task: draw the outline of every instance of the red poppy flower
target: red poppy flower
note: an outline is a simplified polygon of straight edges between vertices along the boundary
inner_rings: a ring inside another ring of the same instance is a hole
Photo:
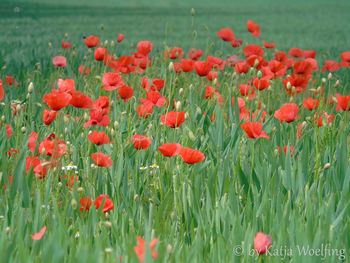
[[[47,156],[51,156],[54,158],[59,158],[67,152],[67,147],[65,141],[63,140],[47,138],[46,139],[42,141],[39,145],[39,149],[38,149],[40,154],[46,154]]]
[[[107,91],[111,91],[119,88],[125,85],[122,78],[120,74],[116,72],[108,72],[103,75],[103,89]]]
[[[224,102],[223,98],[219,92],[214,88],[210,86],[207,86],[205,92],[204,96],[206,100],[207,99],[216,98],[217,102],[220,104],[222,104]]]
[[[264,47],[268,49],[272,49],[276,48],[276,44],[274,42],[270,42],[264,41],[263,42]]]
[[[320,115],[316,114],[315,117],[315,121],[318,127],[323,127],[321,126],[329,124],[333,122],[335,118],[335,115],[333,114],[329,114],[326,112],[324,112]]]
[[[139,117],[144,118],[148,118],[153,113],[153,109],[154,105],[149,101],[143,103],[139,105],[138,104],[136,111]]]
[[[255,78],[253,81],[253,85],[254,85],[256,89],[261,90],[261,91],[266,89],[269,88],[270,84],[270,83],[269,79],[265,78],[260,78],[262,79]]]
[[[236,63],[235,64],[235,69],[236,73],[240,74],[244,74],[248,73],[249,69],[250,69],[250,65],[248,65],[246,61],[240,61]]]
[[[258,232],[255,237],[254,240],[254,247],[255,251],[259,254],[265,254],[272,245],[272,240],[271,236],[267,235],[262,232]]]
[[[137,239],[137,246],[134,247],[134,250],[137,256],[140,263],[143,263],[145,259],[146,249],[145,245],[146,246],[145,241],[142,237],[138,236]],[[158,254],[155,249],[158,241],[158,239],[154,239],[150,242],[149,247],[152,258],[155,259],[158,257]]]
[[[44,235],[45,235],[47,228],[45,225],[44,228],[43,226],[39,232],[33,234],[32,236],[32,240],[41,240]]]
[[[108,136],[104,131],[100,132],[96,131],[92,131],[88,136],[88,139],[94,144],[98,145],[109,144],[110,142],[110,140]]]
[[[303,104],[304,108],[305,108],[311,111],[312,110],[317,109],[317,108],[319,105],[320,101],[317,99],[311,98],[313,97],[309,97],[305,99],[304,98]]]
[[[111,158],[107,155],[101,152],[97,152],[92,154],[91,153],[91,157],[93,161],[97,166],[102,167],[111,167],[113,163]]]
[[[78,68],[78,71],[79,73],[84,75],[87,76],[90,74],[91,69],[89,67],[82,65],[81,64]]]
[[[343,96],[339,94],[336,94],[337,105],[336,108],[337,111],[346,111],[350,110],[350,96]]]
[[[255,94],[255,89],[249,85],[245,84],[240,84],[239,89],[241,95],[244,96],[248,96],[249,99],[251,99],[255,97],[256,93]]]
[[[292,67],[293,63],[294,63],[293,59],[289,58],[287,54],[283,51],[276,51],[274,54],[274,59],[282,63],[288,68]]]
[[[171,48],[171,49],[166,51],[165,54],[166,59],[168,56],[171,59],[175,59],[182,58],[184,56],[184,52],[182,48],[180,47],[173,47],[175,48]]]
[[[192,72],[194,70],[195,66],[195,61],[191,59],[182,59],[181,62],[181,68],[183,72]]]
[[[134,92],[133,88],[128,86],[123,86],[118,89],[118,93],[121,99],[125,101],[123,102],[126,102],[133,96]]]
[[[149,90],[156,91],[161,91],[161,90],[164,86],[165,85],[165,81],[161,79],[156,79],[150,80],[150,79],[146,77],[142,79],[141,82],[142,87],[147,91],[151,91]]]
[[[205,156],[201,151],[187,147],[183,147],[180,152],[180,156],[185,163],[190,164],[194,164],[202,162],[205,160]]]
[[[260,46],[256,44],[248,44],[244,49],[244,54],[246,58],[251,57],[249,56],[255,55],[259,57],[262,57],[264,54],[264,49]]]
[[[103,110],[104,113],[107,114],[109,113],[110,109],[109,97],[105,96],[100,96],[93,104],[93,109],[99,109]]]
[[[213,69],[218,69],[223,70],[225,65],[224,60],[223,60],[220,58],[213,56],[208,56],[207,58],[207,62],[209,62],[212,66]]]
[[[231,28],[222,28],[217,32],[217,36],[223,40],[223,41],[230,42],[234,40],[235,40],[235,35]]]
[[[9,158],[14,155],[19,153],[19,150],[15,148],[10,148],[7,152],[7,154]]]
[[[341,67],[341,64],[339,62],[331,60],[326,60],[325,59],[324,64],[322,68],[322,71],[323,73],[327,71],[332,72],[338,71]]]
[[[293,95],[301,93],[305,91],[308,85],[309,81],[309,76],[305,75],[292,74],[292,75],[283,80],[283,83],[286,91],[289,95]],[[289,82],[290,86],[288,84]]]
[[[167,144],[162,144],[158,149],[161,153],[163,156],[167,157],[171,157],[175,156],[179,154],[181,150],[181,145],[177,143],[165,143]]]
[[[153,47],[153,45],[151,41],[146,40],[138,42],[137,46],[138,54],[139,54],[143,56],[148,56],[148,54],[152,51]]]
[[[318,63],[316,59],[312,58],[306,58],[305,61],[309,63],[311,66],[312,71],[314,72],[318,70]]]
[[[255,67],[257,69],[263,69],[261,68],[268,65],[268,63],[262,56],[252,55],[247,58],[246,59],[247,64],[251,67]]]
[[[92,107],[93,103],[91,98],[80,91],[74,91],[72,94],[72,98],[70,102],[70,106],[71,105],[76,108],[88,109]]]
[[[236,39],[231,42],[232,47],[236,48],[241,46],[243,43],[242,39]]]
[[[67,65],[67,59],[63,56],[55,56],[54,58],[53,56],[52,62],[55,67],[66,67]]]
[[[195,61],[199,59],[203,54],[203,50],[199,49],[195,49],[193,48],[189,50],[188,55],[190,59]]]
[[[341,66],[344,67],[350,67],[350,51],[345,51],[347,52],[342,52],[340,56],[341,56]]]
[[[49,110],[45,109],[43,113],[43,121],[45,125],[50,125],[55,119],[58,113],[57,111]]]
[[[156,91],[149,91],[146,96],[147,98],[145,99],[141,98],[140,100],[143,104],[148,103],[150,103],[155,106],[159,107],[163,107],[166,102],[166,98],[162,96],[160,92]]]
[[[47,176],[47,169],[45,165],[43,165],[39,158],[36,156],[29,156],[26,158],[26,161],[25,170],[27,174],[30,170],[31,169],[33,169],[33,171],[38,178],[41,179]]]
[[[146,136],[138,134],[135,134],[132,139],[133,147],[138,150],[144,150],[148,148],[151,145],[152,141],[151,139],[150,139]]]
[[[12,137],[13,133],[13,130],[11,125],[7,124],[5,125],[6,133],[7,138],[8,138]]]
[[[28,156],[27,158],[26,156],[25,172],[28,173],[32,167],[33,170],[34,168],[35,167],[41,163],[40,159],[36,156]]]
[[[272,74],[272,78],[281,77],[283,77],[285,74],[287,70],[287,68],[282,62],[275,60],[273,60],[269,62],[268,67],[269,69]],[[266,68],[265,66],[264,68]]]
[[[169,112],[161,116],[161,122],[165,125],[171,128],[177,128],[181,126],[185,120],[185,112],[179,112],[171,111],[173,112]]]
[[[263,127],[262,123],[258,122],[246,122],[242,124],[240,126],[245,132],[248,138],[253,139],[258,138],[262,138],[269,139],[269,137],[263,129]]]
[[[47,167],[48,163],[42,163],[40,162],[39,164],[34,167],[33,171],[35,175],[38,179],[44,179],[47,175]]]
[[[96,61],[103,61],[106,57],[108,55],[108,51],[107,48],[97,47],[99,48],[96,48],[94,53],[94,57]]]
[[[237,99],[239,109],[241,110],[242,109],[245,107],[245,103],[244,99],[243,99],[239,97]],[[233,107],[235,104],[235,97],[232,97],[231,102]]]
[[[125,36],[125,35],[120,33],[117,37],[117,42],[120,43],[124,40]]]
[[[198,75],[202,77],[207,76],[208,74],[212,69],[212,64],[206,61],[196,61],[194,65],[195,65],[195,69]]]
[[[101,108],[90,109],[90,120],[88,121],[84,124],[84,128],[88,128],[88,127],[97,125],[98,126],[108,126],[110,122],[109,116],[106,114],[108,114],[105,109]]]
[[[291,48],[288,53],[291,57],[297,58],[301,58],[304,57],[304,51],[302,49],[298,48]]]
[[[17,85],[18,84],[15,78],[11,75],[7,75],[5,78],[5,83],[10,86],[15,85]]]
[[[5,96],[5,92],[2,84],[2,80],[0,80],[0,101],[2,101],[3,100]]]
[[[283,105],[279,109],[275,111],[274,116],[275,118],[282,122],[286,122],[288,123],[292,122],[296,120],[298,116],[299,108],[297,104],[293,103],[287,103]]]
[[[72,98],[72,96],[68,93],[59,91],[54,89],[50,92],[52,93],[48,93],[43,96],[43,100],[52,110],[57,111],[69,105]]]
[[[75,91],[75,80],[73,79],[63,79],[59,78],[57,82],[58,90],[60,92],[65,92],[70,94],[71,96]]]
[[[219,73],[216,71],[210,71],[206,77],[209,81],[215,81],[213,80],[218,79],[218,77]]]
[[[307,58],[315,58],[317,53],[315,50],[304,50],[304,57]]]
[[[86,37],[84,41],[85,45],[89,48],[91,48],[95,47],[99,45],[100,41],[99,37],[93,35],[89,35],[91,36]]]
[[[68,49],[72,48],[72,44],[70,42],[62,40],[61,43],[61,47],[64,49]]]
[[[296,62],[295,61],[293,68],[294,66],[294,74],[305,75],[309,77],[312,75],[313,70],[313,66],[309,61],[305,60],[300,60]]]
[[[31,132],[31,133],[28,138],[28,143],[27,145],[29,150],[33,153],[34,153],[36,145],[37,140],[38,138],[38,134],[35,132]]]
[[[259,25],[253,21],[252,20],[248,20],[247,23],[247,28],[248,32],[249,32],[255,37],[260,37],[261,34],[260,25]]]
[[[91,198],[87,196],[88,197],[81,197],[79,202],[80,204],[80,211],[89,211],[92,204],[92,202]]]
[[[157,79],[153,79],[152,82],[153,85],[152,86],[156,88],[154,89],[159,91],[164,87],[165,83],[165,80],[159,79],[155,78]],[[151,88],[152,90],[152,87]]]
[[[113,201],[109,198],[109,196],[105,194],[101,194],[95,199],[94,204],[97,210],[98,209],[103,205],[102,212],[104,212],[105,213],[114,209],[114,205]]]

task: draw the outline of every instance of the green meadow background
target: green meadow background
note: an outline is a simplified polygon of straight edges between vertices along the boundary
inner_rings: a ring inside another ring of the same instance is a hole
[[[233,28],[238,38],[242,38],[246,41],[255,41],[246,31],[246,20],[251,18],[262,25],[262,39],[276,42],[279,49],[287,49],[297,47],[321,51],[319,58],[337,58],[340,52],[350,49],[350,1],[344,0],[328,1],[324,0],[296,1],[260,0],[245,1],[229,0],[214,1],[204,0],[199,1],[191,0],[185,1],[155,0],[145,1],[137,0],[119,1],[65,0],[57,1],[41,0],[5,1],[1,0],[0,5],[0,64],[6,64],[9,72],[16,73],[22,65],[28,67],[59,52],[60,41],[68,32],[68,39],[75,43],[82,40],[83,36],[95,33],[104,39],[115,40],[118,33],[124,33],[127,41],[118,47],[122,50],[128,49],[139,40],[147,39],[155,42],[158,49],[163,49],[164,45],[173,46],[178,45],[186,48],[193,47],[205,48],[209,45],[215,50],[223,49],[232,53],[231,45],[223,45],[217,38],[215,33],[220,27],[228,26]],[[195,8],[196,14],[192,18],[190,9]],[[49,51],[48,42],[52,43],[53,48]]]

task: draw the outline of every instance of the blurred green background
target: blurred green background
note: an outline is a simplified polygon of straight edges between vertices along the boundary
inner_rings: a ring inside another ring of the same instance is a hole
[[[253,19],[262,26],[262,39],[269,41],[275,41],[279,49],[287,49],[295,47],[320,51],[318,58],[338,58],[340,52],[350,49],[350,0],[340,0],[328,1],[324,0],[294,1],[265,0],[241,1],[228,0],[214,1],[204,0],[198,1],[150,0],[146,1],[136,0],[121,1],[65,0],[56,1],[42,0],[25,0],[21,1],[0,1],[0,66],[7,65],[7,71],[15,72],[22,66],[28,67],[38,62],[46,59],[50,60],[51,56],[60,52],[60,41],[68,32],[68,39],[77,45],[85,35],[94,34],[99,35],[103,39],[115,40],[118,33],[124,33],[126,37],[125,42],[117,48],[120,53],[130,49],[138,40],[147,39],[154,41],[157,49],[163,49],[165,45],[172,46],[179,45],[186,48],[193,47],[205,48],[209,45],[214,50],[223,50],[227,52],[236,53],[229,44],[225,45],[218,40],[215,33],[220,27],[227,26],[232,27],[236,33],[237,37],[249,42],[257,41],[246,32],[246,19]],[[193,18],[190,11],[192,7],[196,10],[196,14]],[[48,48],[48,42],[52,42],[52,50]]]

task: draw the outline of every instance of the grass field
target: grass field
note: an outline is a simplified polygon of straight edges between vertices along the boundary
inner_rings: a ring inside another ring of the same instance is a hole
[[[325,59],[340,61],[340,53],[350,50],[350,1],[276,1],[170,1],[154,0],[111,1],[67,1],[29,0],[0,3],[0,152],[0,262],[313,262],[350,262],[350,191],[350,138],[350,67],[344,66],[332,72],[321,70]],[[199,61],[209,61],[208,56],[216,56],[220,62],[210,62],[210,72],[201,76],[194,58],[191,72],[175,72],[182,58],[165,59],[164,51],[174,47],[182,47],[186,58],[190,48],[200,48],[205,52]],[[281,50],[287,51],[293,47],[317,51],[316,60],[307,60],[305,51],[300,59],[289,55],[290,60],[281,62],[282,70],[270,75],[271,64],[260,65],[259,58],[274,63],[274,51]],[[220,39],[216,33],[223,27],[230,27],[243,42],[242,47],[235,48]],[[96,47],[88,48],[83,39],[90,35],[97,35],[112,57],[102,54],[102,62],[96,59]],[[262,45],[262,40],[276,42],[277,49],[264,49],[264,55],[246,55],[248,42]],[[247,31],[246,24],[249,18],[261,25],[261,35],[258,39]],[[236,68],[237,61],[228,59],[232,54],[249,66],[245,73]],[[167,143],[178,143],[168,150],[174,157],[165,157],[159,147]],[[307,82],[296,95],[299,83],[290,84],[293,75]],[[58,55],[66,57],[67,65],[53,65],[53,58]],[[110,140],[98,144],[94,131],[103,132]],[[256,129],[245,130],[251,121],[261,124],[265,135]],[[125,54],[134,62],[120,65],[115,61]],[[149,54],[147,44],[139,45],[141,40],[151,40],[154,48]],[[151,141],[135,141],[134,134],[146,135]],[[64,50],[61,46],[62,38],[72,43],[72,48]],[[80,74],[78,68],[82,65],[90,69],[90,74]],[[115,44],[118,33],[126,34],[122,43]],[[108,80],[108,74],[115,71],[117,76],[118,81]],[[164,87],[160,87],[152,79],[164,79]],[[249,94],[243,94],[242,85],[249,85]],[[175,119],[166,116],[173,111],[177,112]],[[94,157],[97,152],[103,152],[107,157]],[[268,86],[263,89],[260,83],[266,80]],[[262,247],[269,249],[265,254],[257,248]],[[145,85],[144,76],[150,79]],[[142,109],[150,115],[142,115]]]

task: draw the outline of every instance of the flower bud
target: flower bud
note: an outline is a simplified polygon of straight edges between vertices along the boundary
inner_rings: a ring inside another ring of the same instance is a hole
[[[331,166],[331,164],[330,163],[326,163],[324,166],[324,168],[325,170],[330,168]]]
[[[173,62],[170,62],[168,67],[169,71],[173,71],[174,70],[174,66]]]
[[[21,104],[17,104],[16,107],[16,112],[19,112],[21,109]]]
[[[255,59],[254,63],[254,67],[257,67],[259,64],[259,60],[257,59]]]
[[[191,16],[195,16],[196,12],[194,8],[191,8]]]
[[[107,228],[111,228],[112,227],[112,223],[109,221],[105,221],[104,224]]]
[[[28,86],[28,90],[27,88],[28,92],[29,93],[31,94],[33,92],[34,88],[34,85],[31,81]]]
[[[337,79],[334,85],[335,88],[339,86],[340,85],[340,81],[338,80]]]
[[[173,252],[173,248],[169,243],[167,246],[167,250],[166,248],[168,254],[171,254]]]
[[[188,134],[189,138],[193,141],[197,138],[196,137],[192,131],[190,130],[189,129]]]
[[[181,101],[177,101],[175,104],[175,108],[178,112],[180,110],[181,106]]]
[[[77,208],[77,201],[73,198],[71,201],[71,205],[74,210]]]
[[[262,76],[262,72],[259,70],[257,73],[257,77],[260,79]]]

